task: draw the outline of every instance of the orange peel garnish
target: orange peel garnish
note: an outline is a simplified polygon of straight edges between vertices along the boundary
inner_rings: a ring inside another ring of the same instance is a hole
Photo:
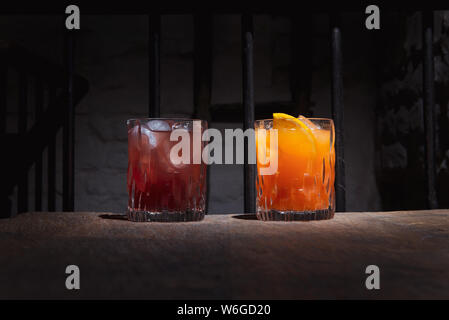
[[[283,113],[273,113],[273,119],[288,119],[292,120],[296,123],[302,128],[311,136],[314,148],[316,150],[317,143],[316,140],[315,136],[309,126],[308,126],[300,119],[302,118],[306,119],[305,117],[301,116],[298,117],[300,118],[296,118],[290,115]]]

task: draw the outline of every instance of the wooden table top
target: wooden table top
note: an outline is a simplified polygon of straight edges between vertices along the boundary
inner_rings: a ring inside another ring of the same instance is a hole
[[[333,220],[306,222],[263,222],[246,215],[208,215],[202,222],[168,223],[137,223],[124,220],[122,216],[110,213],[26,213],[11,219],[0,219],[0,298],[45,298],[204,299],[283,299],[390,298],[449,298],[449,210],[420,211],[337,213]],[[80,290],[66,290],[66,266],[72,264],[79,266],[81,277]],[[380,290],[367,290],[365,285],[367,265],[377,265],[380,270]]]

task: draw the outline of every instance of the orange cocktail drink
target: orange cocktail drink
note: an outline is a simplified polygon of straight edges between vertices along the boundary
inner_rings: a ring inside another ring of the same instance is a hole
[[[334,143],[334,127],[331,119],[308,119],[303,117],[295,118],[285,114],[274,114],[273,119],[256,121],[256,140],[258,173],[257,180],[257,217],[262,220],[311,220],[332,218],[334,213],[334,164],[335,160]]]

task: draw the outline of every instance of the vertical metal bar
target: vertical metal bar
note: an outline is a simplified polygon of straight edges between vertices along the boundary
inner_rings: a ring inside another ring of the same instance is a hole
[[[312,15],[309,13],[305,13],[301,14],[294,14],[291,18],[291,57],[290,80],[290,88],[292,99],[295,105],[295,117],[300,114],[308,117],[312,116],[311,104],[310,102],[313,55],[314,47],[313,43],[314,39],[312,30],[313,26]],[[303,46],[305,42],[307,45]]]
[[[74,211],[74,131],[74,122],[75,118],[73,100],[73,85],[74,43],[74,33],[71,31],[65,31],[65,50],[64,55],[66,74],[67,78],[65,96],[66,94],[66,117],[63,132],[63,211]]]
[[[160,32],[161,18],[160,14],[153,14],[149,16],[149,117],[160,117]]]
[[[0,134],[2,134],[6,133],[6,125],[7,105],[7,82],[8,70],[6,65],[4,61],[0,61]],[[2,59],[5,57],[1,56],[0,57]]]
[[[211,118],[209,108],[211,104],[212,61],[213,33],[213,15],[205,13],[207,14],[196,14],[194,17],[194,83],[194,117],[210,122]],[[207,166],[206,179],[206,184],[207,190],[210,190],[210,166]],[[209,192],[206,192],[206,212],[208,212],[209,204]]]
[[[254,128],[255,113],[254,98],[254,85],[253,62],[253,47],[254,43],[253,26],[253,16],[248,14],[243,14],[241,23],[242,29],[242,57],[243,97],[244,119],[244,130],[250,128]],[[246,141],[245,146],[244,182],[244,207],[245,213],[256,213],[256,189],[255,185],[256,177],[256,164],[248,164],[248,141]],[[251,135],[252,140],[256,138]]]
[[[427,205],[429,209],[434,209],[438,207],[435,185],[436,180],[435,159],[435,143],[434,120],[434,110],[435,102],[434,95],[435,91],[434,86],[434,76],[433,33],[433,11],[424,11],[422,14],[423,60],[423,86],[424,118],[425,142],[425,163],[427,183],[426,187],[427,197]]]
[[[342,40],[341,31],[339,25],[339,17],[335,16],[331,16],[331,43],[332,67],[331,76],[332,80],[331,89],[332,115],[334,122],[336,135],[335,139],[336,163],[336,177],[335,181],[336,197],[336,211],[342,212],[346,211],[345,186],[345,169],[344,146],[344,115],[343,92],[342,65]]]
[[[35,167],[35,211],[42,211],[42,183],[43,185],[42,178],[43,171],[42,160],[42,155],[40,155],[36,158]],[[42,79],[38,77],[35,84],[35,103],[36,117],[36,121],[39,121],[42,115],[43,109],[43,103],[44,87],[42,81]]]
[[[211,102],[211,90],[212,68],[212,45],[213,31],[212,14],[197,14],[194,18],[194,100],[195,116],[204,120],[210,121],[209,107]]]
[[[47,198],[48,211],[51,212],[55,211],[56,207],[56,137],[51,137],[48,143],[47,158],[47,169],[48,191]],[[56,90],[54,84],[50,84],[48,92],[48,105],[52,104],[56,99]]]
[[[6,133],[6,127],[7,105],[7,87],[8,69],[6,63],[6,59],[4,54],[0,54],[0,136]],[[0,218],[11,217],[11,199],[9,198],[10,190],[6,187],[4,181],[0,185]],[[8,167],[4,164],[6,159],[3,156],[0,161],[0,164],[4,169]],[[2,150],[6,150],[6,146],[2,143],[0,146]]]
[[[385,36],[388,31],[380,29],[375,32],[371,33],[373,41],[373,45],[372,48],[379,48],[375,57],[374,63],[376,91],[374,114],[375,123],[373,132],[374,136],[374,156],[375,154],[374,169],[375,177],[380,181],[382,177],[382,143],[381,132],[379,124],[381,120],[382,114],[381,112],[383,105],[381,97],[382,95],[382,85],[384,80],[383,77],[382,70],[385,63],[384,56],[385,49],[384,48],[383,42],[386,38]],[[382,197],[380,203],[382,212],[386,210],[385,201]]]
[[[28,79],[25,73],[22,70],[19,75],[19,103],[18,126],[18,132],[21,139],[25,138],[27,130],[28,118]],[[28,211],[28,168],[21,168],[19,175],[20,175],[18,186],[18,195],[17,199],[18,203],[18,211],[19,213]]]

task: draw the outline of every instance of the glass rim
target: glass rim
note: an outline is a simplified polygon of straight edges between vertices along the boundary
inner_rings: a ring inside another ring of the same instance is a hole
[[[144,117],[142,118],[135,118],[127,119],[126,122],[128,124],[131,122],[135,121],[139,121],[160,120],[164,120],[183,121],[203,121],[207,122],[208,121],[204,119],[200,119],[192,118],[194,119],[188,118],[175,118],[177,117],[169,118],[168,117],[162,118],[152,118]]]
[[[311,120],[322,121],[326,121],[333,122],[333,119],[331,118],[318,118],[310,117],[312,118],[307,118],[305,119]],[[268,121],[272,121],[275,119],[266,118],[268,119],[265,119],[255,120],[255,122]],[[293,120],[290,118],[285,118],[285,120]],[[294,119],[299,119],[297,118],[296,118]]]

